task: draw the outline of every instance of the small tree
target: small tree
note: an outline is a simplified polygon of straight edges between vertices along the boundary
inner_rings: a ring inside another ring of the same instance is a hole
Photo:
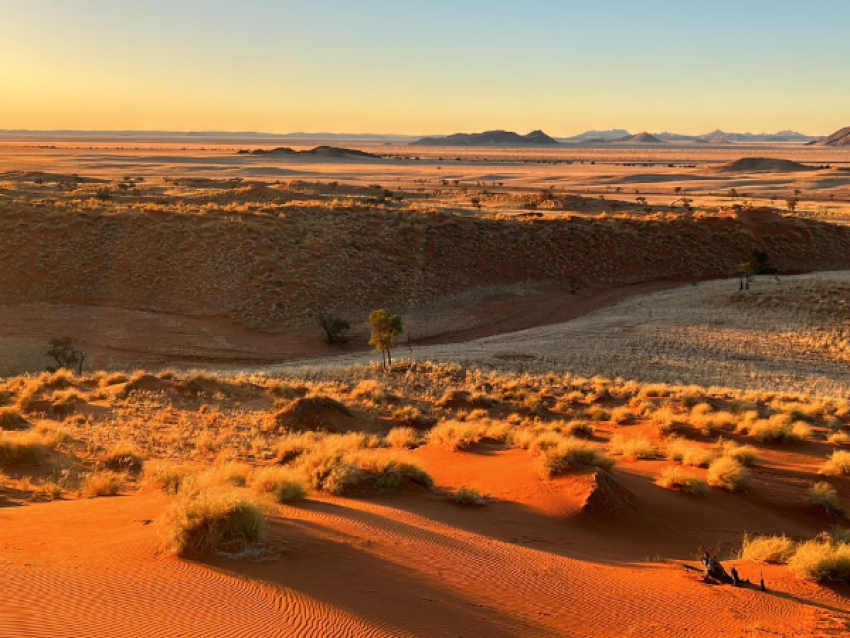
[[[403,332],[403,323],[401,317],[390,313],[383,309],[370,312],[369,320],[371,331],[370,345],[374,346],[376,350],[382,352],[382,363],[386,366],[392,367],[391,349],[397,345],[395,338]]]
[[[342,318],[321,311],[318,316],[318,323],[325,333],[325,340],[328,345],[341,345],[346,343],[348,339],[346,332],[351,329],[348,321]]]
[[[82,374],[84,362],[87,356],[85,352],[75,347],[72,338],[68,337],[51,339],[49,348],[46,354],[55,361],[57,365],[47,367],[48,371],[53,372],[59,369],[64,368],[71,370],[77,367],[78,374]]]

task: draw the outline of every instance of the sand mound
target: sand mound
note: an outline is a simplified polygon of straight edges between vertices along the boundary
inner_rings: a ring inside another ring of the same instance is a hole
[[[636,498],[634,494],[624,486],[610,473],[604,470],[596,470],[593,474],[590,491],[583,504],[581,510],[592,517],[597,518],[604,518],[619,517],[635,509]]]
[[[817,170],[817,169],[789,160],[762,158],[743,158],[720,165],[714,169],[718,172],[743,172],[741,173],[762,171],[769,172],[795,172]]]
[[[340,402],[326,397],[315,396],[297,398],[273,416],[276,425],[293,431],[316,430],[324,430],[334,432],[341,432],[360,429],[357,425],[357,420],[349,409]]]
[[[489,406],[486,401],[474,398],[469,391],[455,390],[447,392],[436,404],[440,406],[455,409],[466,409],[485,408]]]

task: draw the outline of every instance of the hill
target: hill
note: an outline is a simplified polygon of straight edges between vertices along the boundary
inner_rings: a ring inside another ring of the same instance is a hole
[[[751,157],[749,158],[743,158],[725,163],[715,168],[716,172],[740,172],[744,173],[753,172],[797,172],[819,170],[815,168],[789,160]]]
[[[354,157],[379,159],[380,156],[359,150],[330,146],[319,146],[311,150],[298,151],[288,147],[280,147],[269,149],[239,150],[237,154],[246,155],[297,156],[336,158]]]
[[[536,130],[526,135],[520,135],[514,132],[501,130],[494,130],[481,133],[466,134],[462,133],[455,134],[445,137],[427,137],[411,143],[412,145],[425,146],[514,146],[537,145],[557,145],[559,142],[542,131]]]
[[[827,137],[812,143],[812,145],[837,147],[850,146],[850,127],[845,127]]]
[[[647,132],[643,132],[638,134],[621,139],[616,141],[619,143],[632,144],[664,144],[665,142],[657,137]]]

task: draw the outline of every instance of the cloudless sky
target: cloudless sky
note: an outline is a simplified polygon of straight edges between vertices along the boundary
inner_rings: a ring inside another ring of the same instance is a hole
[[[848,80],[850,0],[0,0],[0,128],[264,131],[271,132],[320,131],[430,134],[503,128],[525,132],[537,127],[558,136],[595,128],[703,133],[713,129],[760,132],[791,128],[814,134],[826,134],[850,124],[850,84]]]

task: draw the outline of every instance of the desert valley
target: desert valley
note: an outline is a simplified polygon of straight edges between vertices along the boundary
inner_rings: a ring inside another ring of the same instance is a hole
[[[0,638],[107,637],[641,637],[818,638],[850,636],[850,126],[850,92],[825,69],[850,53],[841,30],[850,10],[837,1],[701,4],[685,2],[511,3],[268,2],[72,3],[0,1],[0,60],[0,207]]]

